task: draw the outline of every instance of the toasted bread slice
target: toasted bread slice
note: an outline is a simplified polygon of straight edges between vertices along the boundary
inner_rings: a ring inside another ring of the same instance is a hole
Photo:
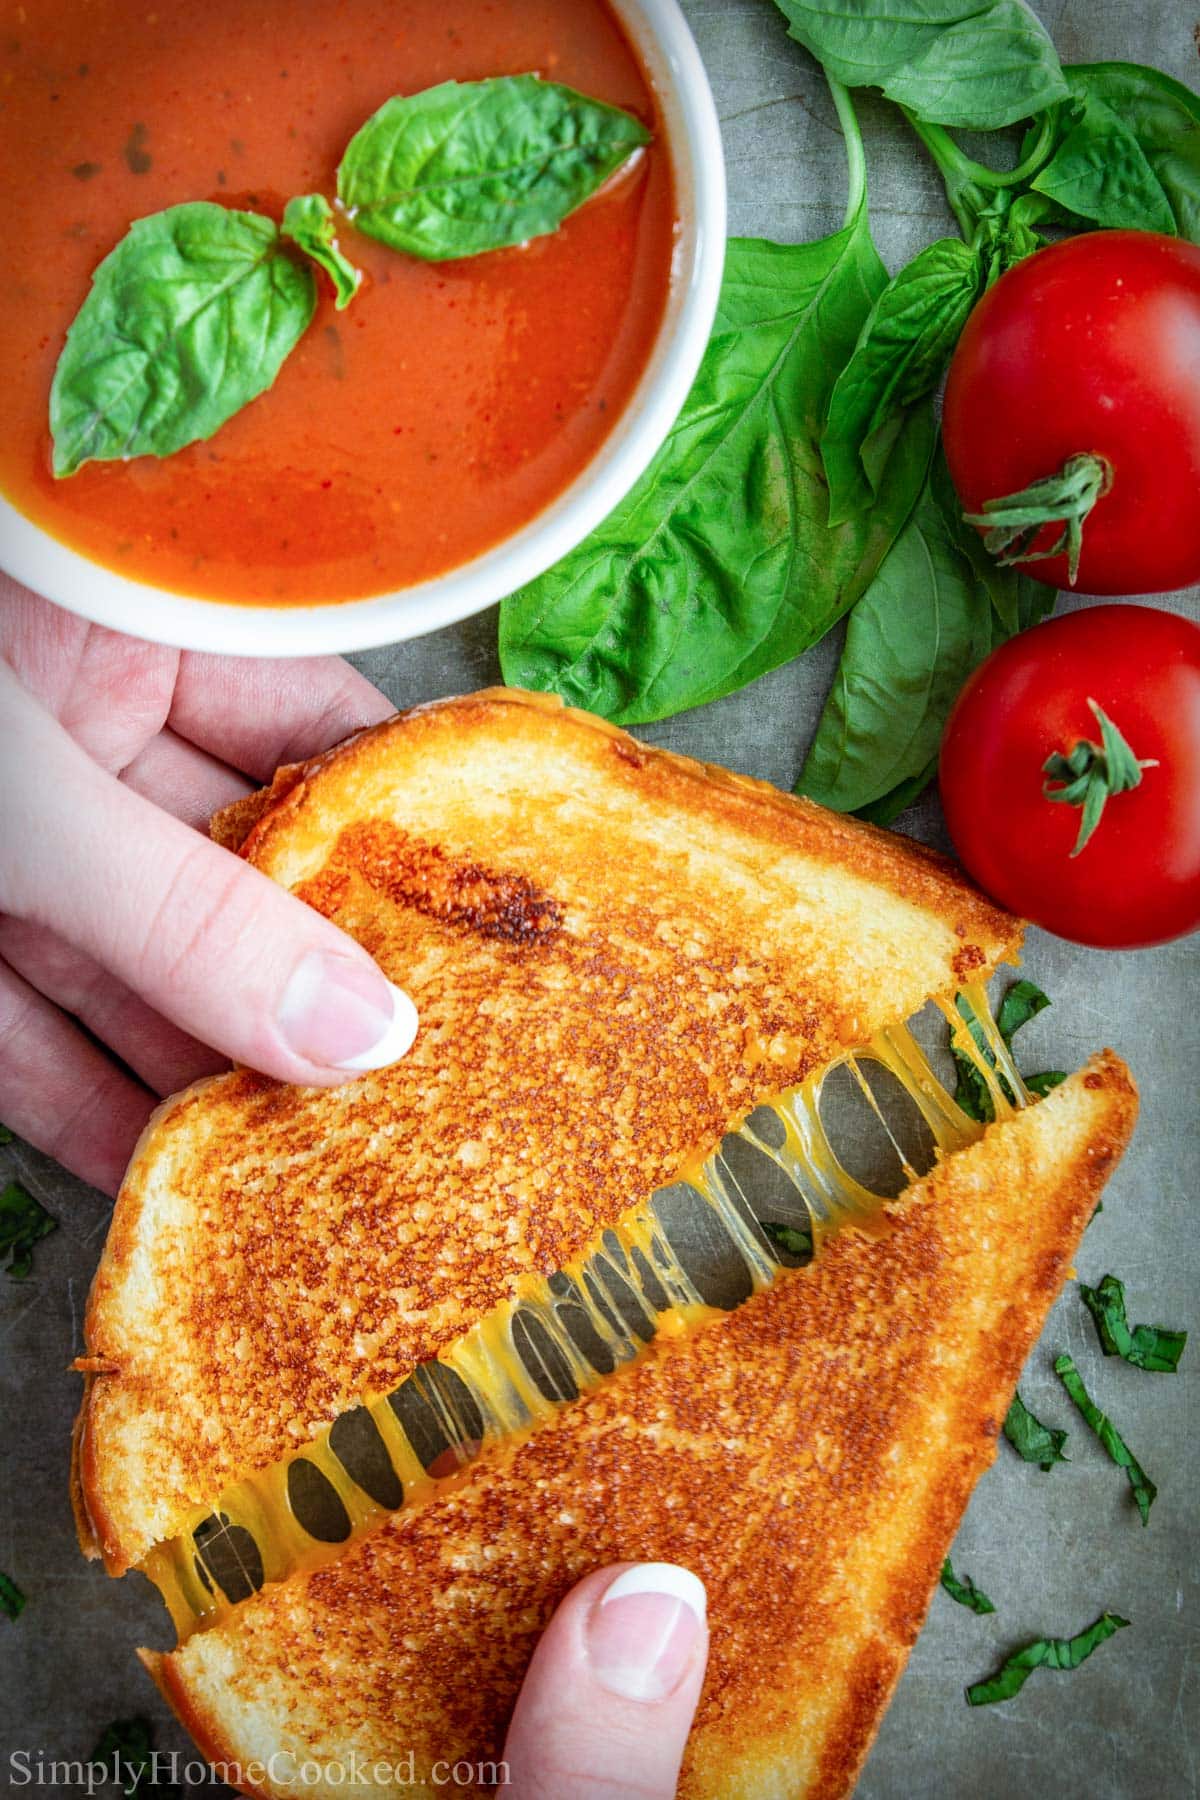
[[[118,1573],[191,1524],[230,1482],[279,1462],[365,1396],[383,1394],[531,1277],[563,1266],[603,1229],[707,1154],[756,1104],[1018,952],[1021,928],[928,850],[753,782],[640,746],[623,733],[545,700],[499,690],[403,714],[303,768],[284,771],[269,794],[225,820],[226,838],[249,828],[245,856],[354,934],[416,999],[421,1025],[414,1050],[399,1066],[332,1091],[292,1090],[243,1070],[202,1083],[161,1107],[142,1140],[122,1189],[85,1320],[87,1389],[77,1437],[76,1490],[83,1544]]]
[[[1123,1065],[1107,1052],[1048,1096],[941,1163],[888,1207],[883,1238],[840,1231],[810,1267],[786,1274],[727,1319],[679,1340],[657,1340],[643,1360],[552,1420],[508,1460],[479,1463],[462,1488],[421,1509],[397,1515],[331,1565],[268,1588],[171,1655],[144,1660],[210,1759],[331,1765],[332,1778],[305,1791],[334,1793],[349,1753],[402,1768],[412,1750],[416,1785],[377,1779],[379,1797],[426,1793],[434,1760],[494,1760],[533,1642],[559,1598],[582,1573],[619,1558],[679,1560],[703,1576],[710,1594],[711,1662],[679,1789],[682,1795],[834,1800],[850,1791],[921,1621],[970,1490],[995,1455],[996,1438],[1017,1378],[1136,1115],[1135,1091]],[[246,1791],[285,1798],[290,1789],[267,1778]]]

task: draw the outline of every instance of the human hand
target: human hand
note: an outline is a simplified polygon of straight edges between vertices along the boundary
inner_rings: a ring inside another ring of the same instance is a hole
[[[357,1068],[381,1067],[405,1053],[416,1027],[412,1007],[360,947],[315,912],[203,835],[210,813],[270,779],[279,764],[308,757],[394,710],[373,686],[337,657],[275,662],[180,653],[92,626],[0,576],[0,1120],[87,1180],[114,1194],[134,1145],[158,1099],[233,1059],[290,1082],[332,1086]]]
[[[665,1800],[675,1794],[681,1759],[703,1681],[707,1652],[704,1587],[691,1572],[668,1563],[622,1565],[591,1573],[563,1600],[538,1645],[515,1708],[504,1752],[509,1782],[500,1791],[520,1800]]]

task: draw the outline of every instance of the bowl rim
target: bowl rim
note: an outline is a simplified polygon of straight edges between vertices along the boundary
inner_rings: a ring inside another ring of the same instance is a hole
[[[415,638],[478,613],[544,572],[587,537],[629,491],[665,440],[695,379],[715,318],[726,242],[726,184],[719,121],[707,73],[678,0],[608,0],[650,76],[666,123],[679,222],[668,297],[656,339],[637,386],[612,431],[570,485],[524,526],[468,562],[420,584],[354,600],[297,605],[226,602],[177,593],[132,578],[86,556],[35,523],[0,493],[0,568],[33,591],[101,626],[180,649],[237,655],[287,657],[358,651]]]

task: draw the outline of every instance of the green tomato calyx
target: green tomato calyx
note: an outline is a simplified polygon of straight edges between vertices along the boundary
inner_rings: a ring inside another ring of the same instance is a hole
[[[963,514],[967,522],[983,530],[985,546],[1003,566],[1053,558],[1067,553],[1069,585],[1075,586],[1083,540],[1083,526],[1097,501],[1111,490],[1114,470],[1106,458],[1090,451],[1070,456],[1058,473],[1032,483],[1017,493],[984,502],[981,514]],[[1035,540],[1046,526],[1061,527],[1053,542],[1046,548],[1034,549]]]
[[[1082,808],[1079,831],[1071,856],[1079,856],[1099,824],[1106,801],[1113,795],[1139,787],[1145,770],[1159,766],[1157,759],[1138,759],[1122,734],[1093,698],[1087,702],[1100,727],[1101,743],[1081,738],[1067,755],[1057,751],[1044,761],[1043,771],[1047,778],[1041,791],[1046,799]]]

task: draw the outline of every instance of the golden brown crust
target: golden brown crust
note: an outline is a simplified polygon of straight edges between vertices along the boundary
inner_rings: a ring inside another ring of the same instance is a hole
[[[101,1557],[100,1535],[94,1525],[88,1511],[81,1470],[82,1458],[82,1445],[86,1427],[91,1376],[85,1375],[84,1391],[72,1431],[69,1482],[70,1498],[78,1542],[83,1553],[90,1561]]]
[[[352,932],[415,997],[422,1025],[414,1050],[398,1067],[332,1091],[291,1090],[244,1071],[217,1078],[167,1103],[129,1168],[87,1314],[87,1348],[115,1366],[90,1383],[81,1475],[87,1510],[112,1571],[134,1562],[234,1479],[277,1460],[365,1395],[385,1392],[535,1272],[545,1274],[703,1153],[755,1103],[1017,951],[1021,929],[930,851],[748,780],[645,747],[588,716],[504,689],[433,705],[385,722],[304,767],[281,771],[242,853]],[[245,806],[221,827],[227,842],[248,826]]]
[[[990,1462],[1011,1391],[1137,1113],[1134,1086],[1119,1059],[1107,1052],[1037,1105],[944,1162],[889,1209],[891,1228],[882,1239],[839,1233],[815,1264],[686,1339],[655,1345],[645,1360],[548,1424],[504,1466],[481,1464],[458,1492],[389,1522],[330,1566],[270,1589],[159,1664],[165,1693],[211,1757],[244,1758],[270,1744],[300,1757],[416,1755],[418,1778],[436,1758],[495,1757],[534,1640],[560,1597],[585,1571],[617,1559],[671,1559],[695,1568],[710,1590],[711,1662],[679,1789],[686,1800],[743,1794],[836,1800],[850,1791],[927,1607],[944,1556],[974,1483]]]

